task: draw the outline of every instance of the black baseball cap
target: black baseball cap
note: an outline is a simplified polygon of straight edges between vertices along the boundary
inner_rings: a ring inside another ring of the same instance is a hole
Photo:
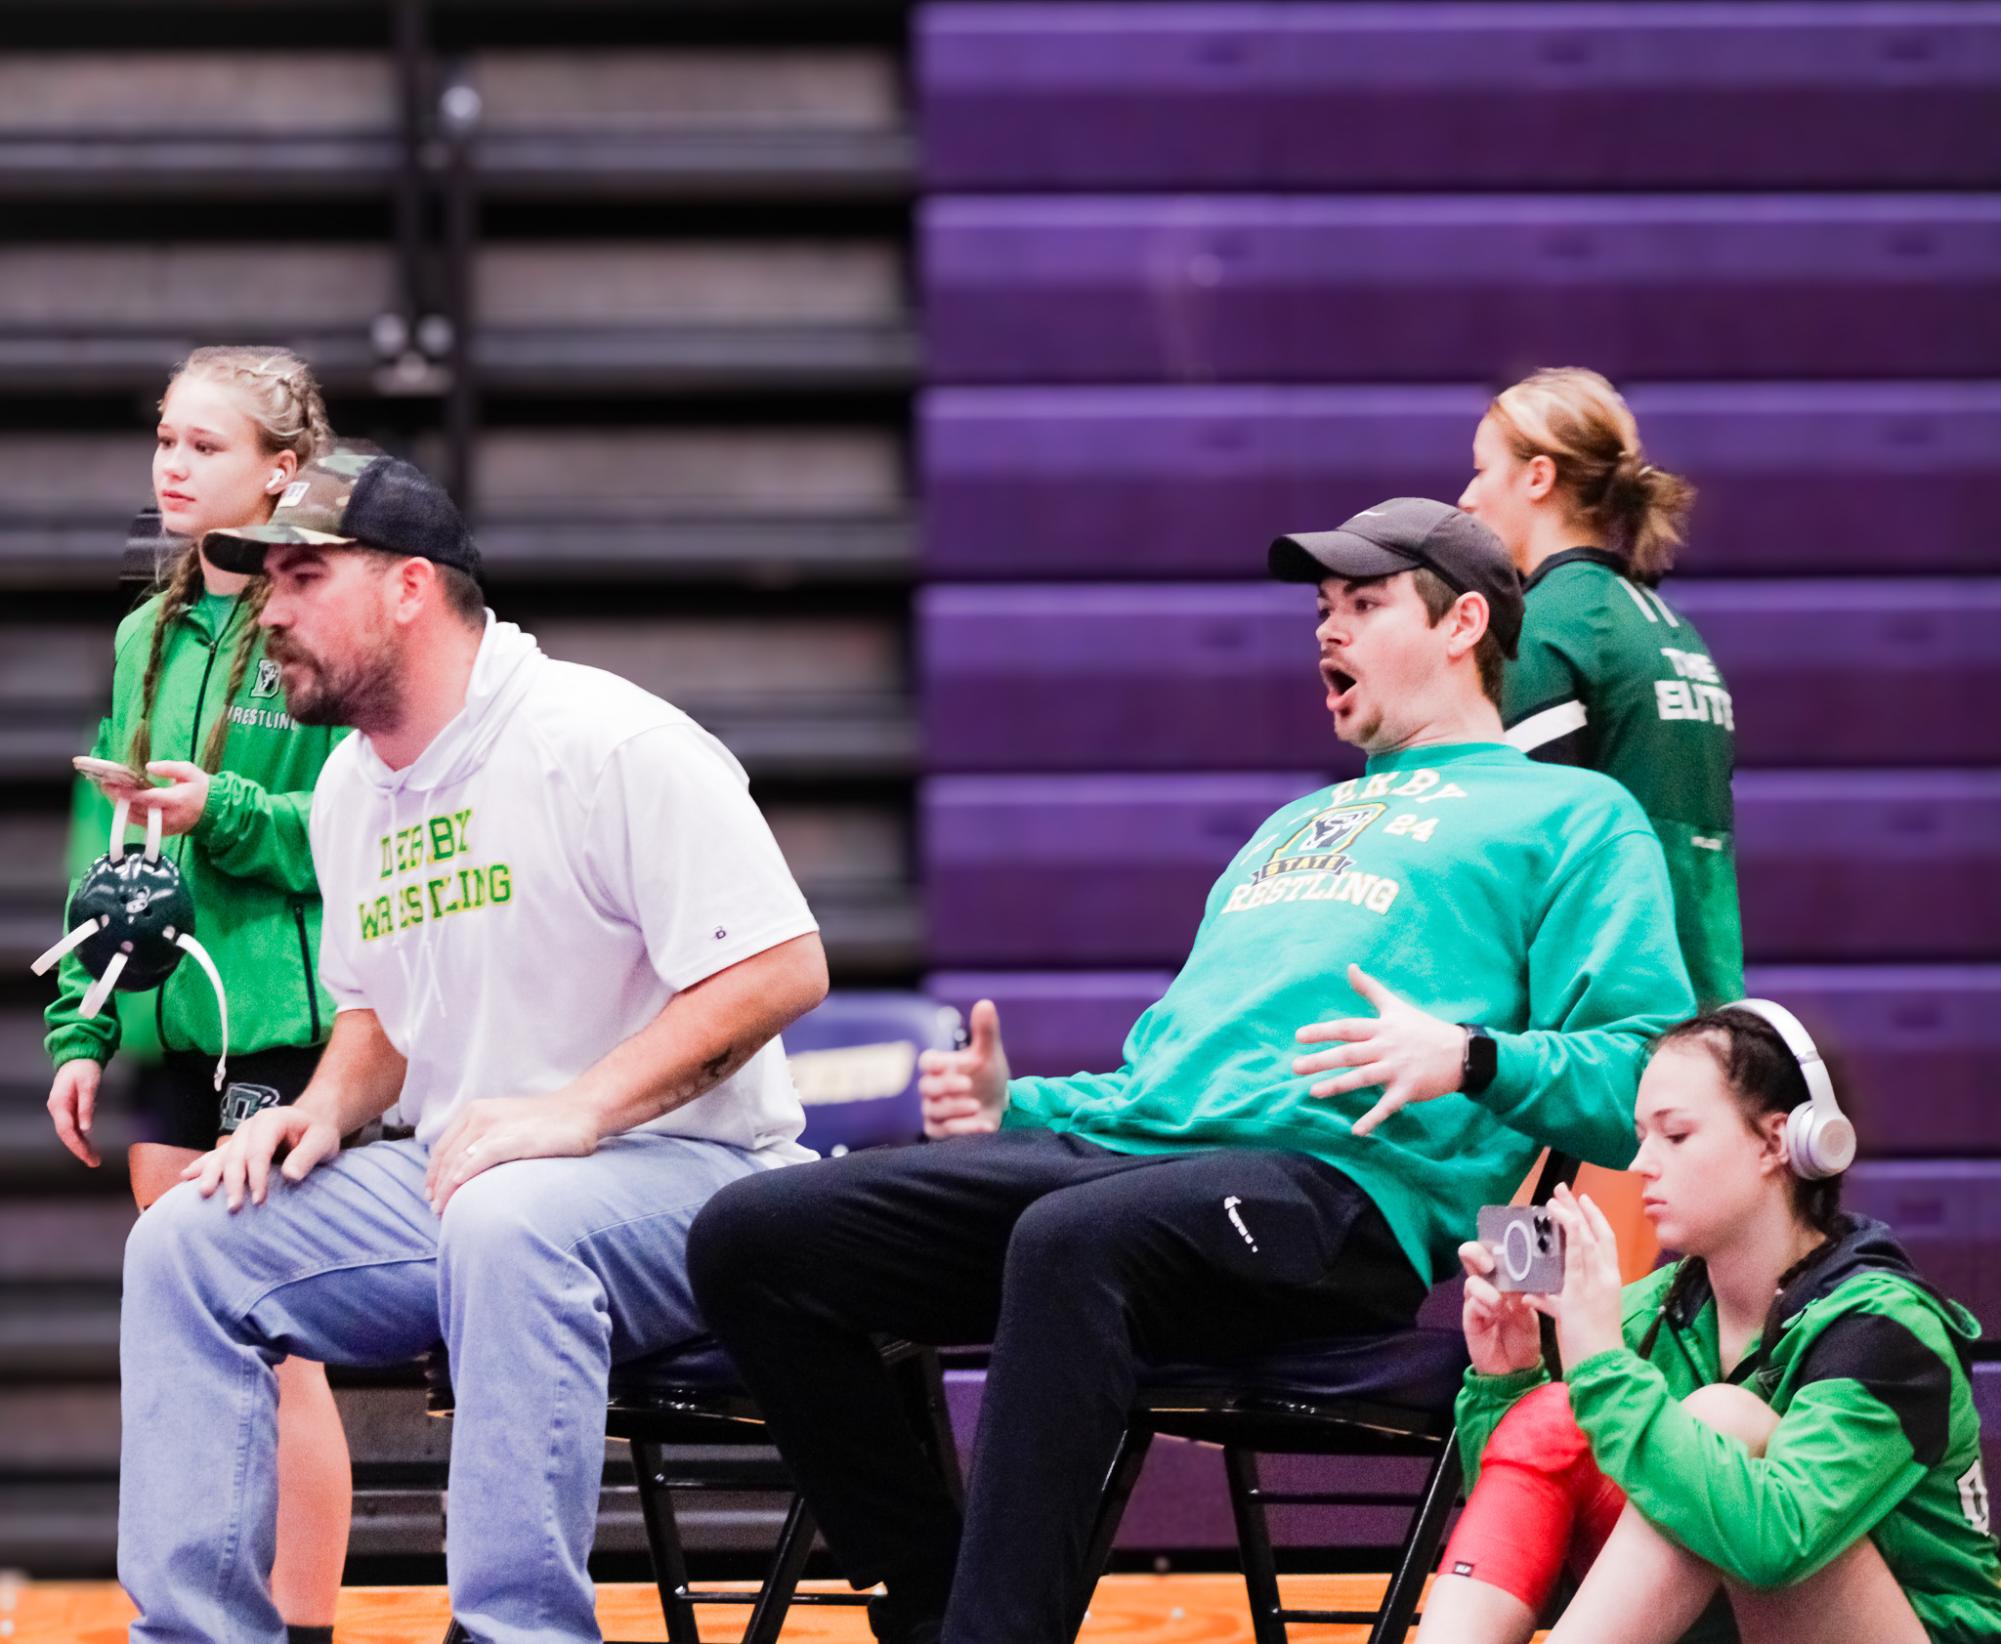
[[[1274,540],[1268,552],[1269,574],[1282,581],[1317,583],[1330,576],[1360,580],[1426,567],[1457,593],[1479,593],[1488,604],[1490,626],[1508,658],[1515,657],[1522,624],[1524,593],[1522,578],[1500,539],[1486,526],[1456,507],[1427,498],[1393,498],[1355,515],[1334,530],[1290,534]]]
[[[295,544],[331,547],[360,546],[426,559],[478,576],[480,567],[477,549],[459,510],[447,492],[414,464],[373,449],[336,446],[332,451],[304,465],[281,494],[268,523],[211,532],[203,539],[203,550],[213,563],[227,571],[257,573],[270,546]]]

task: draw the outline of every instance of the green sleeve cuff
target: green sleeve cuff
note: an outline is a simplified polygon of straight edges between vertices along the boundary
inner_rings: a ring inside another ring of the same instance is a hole
[[[1639,1362],[1629,1348],[1622,1346],[1594,1354],[1577,1364],[1564,1366],[1564,1380],[1570,1392],[1573,1417],[1589,1436],[1593,1405],[1628,1388],[1632,1368]]]
[[[1504,1117],[1513,1112],[1531,1093],[1534,1082],[1541,1070],[1538,1056],[1521,1035],[1495,1031],[1491,1033],[1496,1049],[1496,1072],[1487,1089],[1474,1099],[1497,1115]]]
[[[224,770],[212,773],[204,807],[189,833],[210,854],[236,843],[241,832],[248,793],[259,789],[238,773]]]
[[[1530,1368],[1499,1374],[1486,1374],[1470,1367],[1465,1373],[1464,1384],[1467,1392],[1481,1398],[1512,1403],[1549,1379],[1545,1366],[1538,1365]]]
[[[1000,1126],[1005,1129],[1047,1128],[1047,1120],[1035,1099],[1032,1080],[1010,1080],[1007,1089],[1008,1098],[1001,1115]]]
[[[58,1068],[73,1060],[88,1059],[103,1064],[108,1063],[116,1049],[116,1030],[105,1031],[74,1023],[50,1033],[46,1038],[45,1045],[53,1067]],[[100,1018],[115,1022],[115,1011],[108,1005]]]

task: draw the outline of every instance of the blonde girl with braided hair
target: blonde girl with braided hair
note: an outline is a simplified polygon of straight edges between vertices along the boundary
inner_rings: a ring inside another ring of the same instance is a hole
[[[258,618],[269,584],[216,567],[201,550],[208,531],[266,520],[299,467],[333,445],[322,393],[306,362],[273,348],[213,347],[196,350],[174,372],[160,404],[152,480],[163,529],[177,546],[154,591],[120,624],[114,644],[113,703],[92,752],[148,774],[146,785],[103,784],[108,798],[159,811],[177,863],[196,900],[199,933],[225,980],[230,1034],[206,980],[182,966],[154,993],[121,996],[121,1009],[143,1012],[157,1030],[164,1058],[157,1076],[145,1082],[139,1133],[128,1154],[132,1190],[142,1211],[178,1182],[181,1170],[258,1107],[290,1101],[302,1091],[331,1025],[332,1007],[317,978],[320,903],[306,831],[312,789],[342,730],[298,725],[287,713],[277,666],[266,660]],[[349,1529],[351,1475],[343,1431],[322,1367],[291,1358],[278,1364],[280,1505],[271,1589],[294,1642],[329,1641]],[[102,1072],[122,1041],[118,1013],[80,1010],[91,979],[73,955],[63,960],[45,1041],[56,1071],[47,1105],[62,1143],[89,1167],[101,1162],[91,1136]],[[227,1049],[230,1084],[217,1092],[218,1059]]]
[[[1501,707],[1507,739],[1537,760],[1585,766],[1616,778],[1638,798],[1660,839],[1667,862],[1676,937],[1700,1008],[1711,1009],[1745,994],[1731,786],[1735,760],[1734,707],[1728,687],[1692,620],[1658,591],[1685,539],[1694,487],[1649,459],[1634,413],[1614,386],[1595,370],[1567,367],[1539,370],[1494,397],[1474,434],[1474,474],[1459,503],[1499,535],[1527,581],[1519,654],[1504,671]],[[1612,1218],[1631,1279],[1648,1271],[1659,1249],[1633,1180],[1588,1166],[1580,1185]]]

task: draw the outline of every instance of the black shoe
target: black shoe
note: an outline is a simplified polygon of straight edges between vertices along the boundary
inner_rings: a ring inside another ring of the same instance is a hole
[[[870,1600],[866,1611],[872,1634],[879,1644],[938,1644],[942,1637],[943,1610],[923,1609],[914,1614],[907,1613],[894,1594],[887,1592]]]

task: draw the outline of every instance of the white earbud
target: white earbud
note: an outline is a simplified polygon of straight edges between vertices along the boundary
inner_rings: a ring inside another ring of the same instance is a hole
[[[1784,1133],[1789,1163],[1795,1174],[1808,1181],[1842,1175],[1854,1161],[1857,1143],[1853,1124],[1840,1110],[1829,1072],[1812,1038],[1797,1018],[1786,1008],[1766,999],[1744,999],[1727,1008],[1744,1010],[1760,1017],[1776,1031],[1800,1067],[1811,1098],[1788,1114]]]
[[[274,468],[267,484],[267,490],[275,493],[281,490],[286,483],[284,470],[280,468]]]

